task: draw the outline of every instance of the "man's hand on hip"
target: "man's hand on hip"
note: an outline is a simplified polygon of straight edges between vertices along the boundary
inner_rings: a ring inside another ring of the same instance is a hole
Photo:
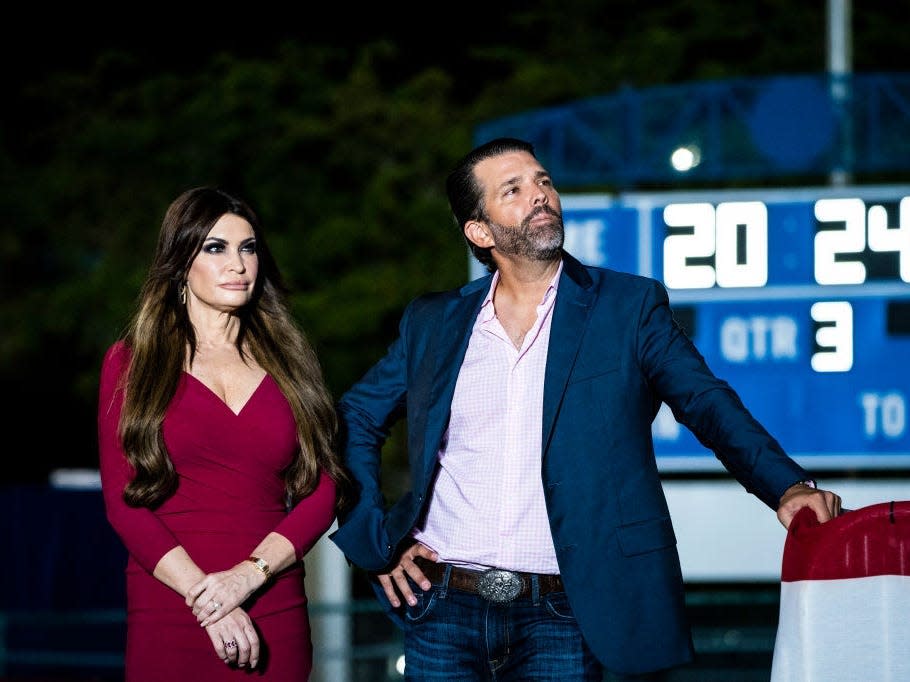
[[[409,583],[408,577],[424,591],[430,590],[431,584],[414,560],[419,556],[434,562],[439,558],[436,552],[419,543],[414,543],[403,552],[394,568],[388,573],[377,574],[378,579],[391,605],[396,608],[400,606],[402,597],[411,606],[416,605],[416,599]]]

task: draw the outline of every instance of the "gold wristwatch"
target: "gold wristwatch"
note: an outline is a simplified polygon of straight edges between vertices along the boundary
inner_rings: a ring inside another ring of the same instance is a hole
[[[267,581],[272,578],[272,573],[268,563],[261,558],[254,556],[250,556],[248,559],[257,569],[265,575]]]

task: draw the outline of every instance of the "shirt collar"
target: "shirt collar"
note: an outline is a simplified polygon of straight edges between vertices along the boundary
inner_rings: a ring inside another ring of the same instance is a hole
[[[483,323],[488,321],[495,317],[495,311],[492,304],[495,291],[500,279],[500,275],[499,270],[495,270],[490,286],[481,306],[481,308],[478,318],[478,323]],[[545,305],[555,296],[558,289],[558,282],[563,269],[563,261],[561,258],[558,267],[538,307]]]

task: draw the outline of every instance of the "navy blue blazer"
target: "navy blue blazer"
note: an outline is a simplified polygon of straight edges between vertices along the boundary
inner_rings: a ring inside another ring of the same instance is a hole
[[[690,662],[693,653],[676,540],[654,455],[651,424],[663,401],[741,484],[774,510],[788,486],[810,477],[748,411],[730,385],[716,376],[672,317],[667,292],[658,280],[585,265],[564,253],[549,342],[544,391],[541,472],[527,472],[542,477],[553,540],[566,593],[589,647],[610,671],[635,674]],[[409,303],[400,323],[400,334],[385,354],[338,402],[345,431],[345,461],[361,487],[360,500],[330,537],[352,563],[372,572],[387,569],[429,501],[439,446],[446,429],[455,384],[475,319],[492,279],[488,275],[455,290],[424,295]],[[380,451],[393,423],[406,416],[411,490],[387,510],[380,488]],[[404,625],[378,588],[377,594],[397,624]]]

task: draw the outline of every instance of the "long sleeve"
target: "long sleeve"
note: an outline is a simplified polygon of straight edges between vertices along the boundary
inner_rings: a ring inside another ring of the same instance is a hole
[[[713,374],[701,354],[673,321],[665,288],[652,280],[643,297],[640,318],[643,322],[639,330],[639,361],[660,398],[670,406],[677,420],[688,428],[704,446],[712,450],[728,471],[738,479],[742,485],[772,509],[776,509],[785,490],[795,482],[811,476],[788,456],[777,440],[754,417],[728,383]]]
[[[98,419],[99,463],[103,497],[108,520],[124,544],[127,550],[144,569],[151,573],[163,555],[179,544],[173,534],[164,526],[150,509],[129,507],[123,499],[122,494],[132,475],[132,470],[124,452],[118,436],[118,426],[123,403],[123,390],[119,385],[122,374],[126,371],[129,360],[129,352],[122,343],[118,342],[109,349],[105,356],[101,370],[99,394]]]
[[[381,488],[380,473],[381,451],[390,433],[390,425],[403,413],[407,391],[407,363],[404,337],[405,321],[400,326],[402,334],[391,346],[387,355],[373,366],[361,380],[344,394],[339,403],[339,412],[345,424],[345,462],[359,486],[359,499],[354,508],[340,521],[339,529],[330,537],[352,563],[368,570],[380,570],[389,560],[392,550],[385,525],[384,502]],[[406,310],[403,320],[409,318]]]
[[[301,500],[297,504],[275,530],[289,540],[294,546],[297,559],[301,559],[330,527],[335,517],[334,507],[336,494],[336,485],[329,475],[323,472],[316,488],[311,494]]]

